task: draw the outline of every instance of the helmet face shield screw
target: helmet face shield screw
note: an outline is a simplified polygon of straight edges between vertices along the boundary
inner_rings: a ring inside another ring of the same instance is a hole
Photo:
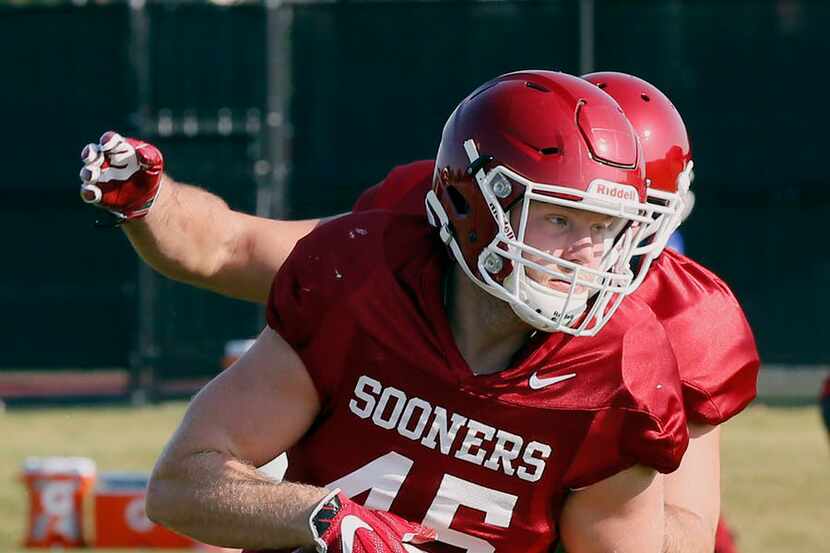
[[[492,187],[493,192],[498,198],[503,199],[507,197],[511,194],[512,190],[512,185],[503,175],[499,174],[494,177],[494,181]]]
[[[503,267],[503,261],[501,257],[493,253],[487,255],[484,261],[484,268],[490,273],[495,274],[501,271]]]

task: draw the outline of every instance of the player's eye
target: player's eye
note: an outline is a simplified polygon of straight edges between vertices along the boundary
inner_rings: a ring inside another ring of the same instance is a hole
[[[558,227],[565,227],[568,223],[567,218],[557,215],[549,215],[545,218],[548,222]]]
[[[614,219],[609,217],[609,218],[600,222],[595,223],[591,225],[592,232],[603,234],[610,232],[614,223]]]

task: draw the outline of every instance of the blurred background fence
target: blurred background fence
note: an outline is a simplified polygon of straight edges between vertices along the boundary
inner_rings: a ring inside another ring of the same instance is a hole
[[[167,281],[140,265],[120,232],[92,229],[93,213],[81,206],[77,194],[80,148],[109,128],[140,136],[159,144],[173,177],[207,187],[238,209],[278,217],[302,218],[347,211],[360,191],[380,180],[393,165],[433,156],[444,121],[456,103],[478,84],[500,73],[522,68],[551,68],[579,74],[595,69],[634,72],[665,90],[684,116],[693,141],[698,206],[684,228],[688,253],[720,274],[734,289],[750,318],[766,365],[827,366],[830,329],[821,319],[830,309],[830,263],[825,238],[830,209],[827,172],[821,164],[830,146],[830,112],[823,106],[830,3],[821,0],[641,1],[603,0],[524,2],[346,2],[281,1],[220,4],[188,1],[134,2],[126,3],[0,3],[0,46],[3,50],[0,113],[4,166],[0,183],[0,229],[4,246],[0,286],[4,316],[0,325],[0,370],[132,367],[135,383],[214,374],[226,340],[256,335],[264,322],[259,308]]]

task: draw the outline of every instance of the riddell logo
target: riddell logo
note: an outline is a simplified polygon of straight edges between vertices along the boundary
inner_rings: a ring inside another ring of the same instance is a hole
[[[638,201],[638,195],[636,189],[632,186],[601,180],[595,180],[591,184],[588,192],[625,201]]]

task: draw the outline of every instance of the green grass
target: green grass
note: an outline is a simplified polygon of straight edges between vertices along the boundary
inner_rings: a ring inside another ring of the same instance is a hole
[[[816,409],[812,407],[758,407],[750,409],[726,425],[723,432],[723,506],[727,518],[737,533],[741,553],[816,553],[827,551],[828,525],[830,521],[830,448]],[[150,471],[156,456],[185,410],[182,402],[143,408],[64,408],[10,411],[0,415],[0,436],[3,441],[0,450],[0,552],[24,552],[19,547],[26,518],[24,489],[18,480],[22,460],[28,456],[66,455],[91,457],[97,462],[99,471],[118,470]]]
[[[828,528],[830,524],[830,449],[817,407],[786,408],[757,406],[746,411],[724,427],[722,442],[722,478],[723,512],[736,531],[741,553],[816,553],[828,551]]]

